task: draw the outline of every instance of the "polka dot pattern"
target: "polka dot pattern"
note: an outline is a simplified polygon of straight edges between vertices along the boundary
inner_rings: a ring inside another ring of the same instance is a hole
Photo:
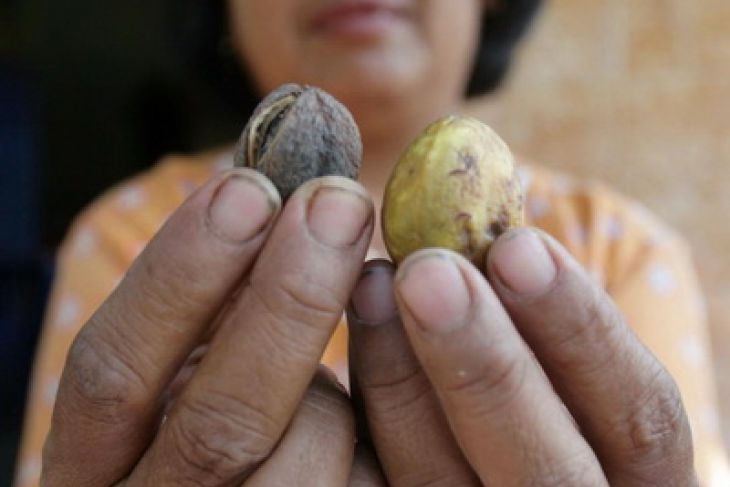
[[[80,317],[82,309],[82,305],[78,297],[71,295],[67,295],[61,299],[58,308],[57,316],[55,321],[58,327],[64,329],[68,329],[76,325]]]
[[[681,341],[680,348],[681,357],[687,365],[695,369],[700,370],[707,365],[706,360],[705,347],[696,335],[691,335]]]
[[[624,223],[621,219],[615,216],[611,216],[602,219],[600,223],[600,229],[603,234],[608,240],[612,241],[616,241],[623,237],[625,233]]]
[[[93,252],[97,243],[97,237],[96,233],[92,228],[85,227],[80,229],[76,235],[72,250],[80,257],[87,256]]]
[[[668,268],[661,264],[655,264],[650,270],[648,279],[651,290],[660,296],[670,296],[676,287],[675,279],[672,273]]]
[[[132,186],[121,189],[117,199],[117,203],[120,209],[129,211],[132,210],[138,210],[142,208],[147,198],[145,191],[141,187],[135,186]]]
[[[544,217],[549,213],[550,209],[550,204],[547,198],[541,197],[534,197],[527,200],[527,212],[531,219],[538,220]]]
[[[583,245],[587,243],[589,237],[589,233],[586,227],[579,223],[574,223],[569,225],[566,233],[567,240],[575,245]]]

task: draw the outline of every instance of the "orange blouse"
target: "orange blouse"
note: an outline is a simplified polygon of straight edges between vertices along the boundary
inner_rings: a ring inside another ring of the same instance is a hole
[[[576,181],[540,168],[522,166],[520,173],[526,193],[526,216],[529,224],[544,229],[564,244],[608,291],[638,335],[668,368],[680,387],[694,432],[696,463],[702,486],[730,486],[730,475],[721,441],[704,305],[686,244],[641,206],[620,196],[598,183]],[[57,277],[48,308],[36,359],[15,487],[36,487],[39,481],[42,445],[48,431],[57,388],[67,352],[77,332],[120,280],[131,263],[165,220],[195,188],[203,183],[216,171],[231,167],[231,155],[190,157],[170,156],[148,171],[107,192],[76,219],[59,253]],[[345,375],[347,340],[345,324],[338,328],[323,358],[341,376]]]

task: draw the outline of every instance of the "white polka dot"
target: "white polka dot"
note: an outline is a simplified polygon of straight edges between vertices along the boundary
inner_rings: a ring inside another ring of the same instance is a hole
[[[44,384],[43,389],[43,399],[46,404],[52,406],[55,402],[59,386],[59,378],[48,378]]]
[[[663,265],[657,264],[650,269],[649,276],[649,283],[653,291],[662,296],[670,295],[674,291],[676,284],[673,274],[665,267]]]
[[[527,210],[531,218],[538,219],[544,217],[550,210],[550,204],[546,198],[540,197],[535,197],[528,200],[527,205]]]
[[[600,228],[602,233],[611,240],[618,240],[623,237],[624,233],[624,225],[622,221],[616,216],[606,218],[601,221]]]
[[[697,369],[703,368],[706,364],[705,351],[703,345],[698,337],[694,335],[692,335],[685,338],[680,345],[680,352],[683,360],[690,366]]]
[[[574,244],[583,245],[587,242],[588,238],[588,232],[586,228],[579,224],[574,224],[569,227],[566,232],[566,236],[569,241]]]
[[[70,328],[75,325],[80,317],[81,311],[81,304],[77,298],[73,296],[66,296],[61,299],[58,310],[56,320],[57,325],[62,328]]]
[[[39,480],[41,473],[41,463],[40,458],[34,457],[24,463],[18,473],[16,480],[17,484],[21,486],[28,484],[34,484]]]
[[[234,167],[234,151],[229,151],[219,157],[215,162],[215,167],[218,172],[225,171]]]
[[[78,254],[83,256],[89,254],[93,250],[96,245],[97,241],[96,233],[92,229],[88,228],[82,228],[77,234],[75,239],[74,246],[74,251]]]
[[[142,188],[135,186],[130,186],[121,190],[117,200],[119,207],[125,210],[135,210],[142,207],[146,200],[146,195]]]
[[[534,176],[533,171],[526,167],[520,167],[516,168],[516,172],[521,184],[522,190],[524,194],[528,193],[532,183]]]
[[[557,194],[562,195],[568,194],[574,191],[575,186],[572,180],[567,177],[563,176],[556,176],[551,182],[551,187],[553,192]]]

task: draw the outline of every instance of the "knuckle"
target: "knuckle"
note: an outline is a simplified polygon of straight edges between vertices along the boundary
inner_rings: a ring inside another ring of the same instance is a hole
[[[678,387],[672,378],[659,364],[643,398],[637,401],[627,419],[628,444],[629,456],[643,463],[653,463],[677,454],[691,448],[691,441],[685,441],[690,438],[688,421]]]
[[[625,328],[618,325],[624,321],[619,311],[596,290],[591,297],[583,302],[579,308],[578,319],[570,320],[575,326],[568,328],[565,333],[558,337],[548,346],[561,351],[554,354],[556,364],[560,369],[569,370],[585,375],[611,367],[615,358],[615,351],[623,347],[615,346],[625,339]],[[587,351],[596,351],[590,354],[592,359],[586,360]],[[560,326],[555,329],[561,330]]]
[[[389,380],[382,379],[377,381],[360,381],[360,386],[364,395],[372,405],[374,411],[394,422],[398,422],[406,417],[411,415],[413,411],[418,409],[418,403],[427,398],[431,397],[433,390],[430,383],[420,367],[414,366],[410,370],[397,375]]]
[[[144,399],[147,395],[147,385],[142,375],[138,372],[121,355],[95,333],[84,329],[76,338],[68,354],[64,375],[70,390],[80,402],[79,412],[92,415],[96,420],[112,424],[125,422],[137,416],[145,407]]]
[[[299,322],[310,327],[320,328],[323,322],[339,319],[345,306],[344,300],[334,290],[323,285],[315,279],[302,272],[281,274],[273,285],[267,288],[258,285],[255,279],[252,283],[254,288],[262,289],[258,295],[268,312],[278,318]]]
[[[175,419],[170,421],[171,435],[176,457],[182,465],[181,475],[203,485],[214,485],[231,480],[256,467],[270,455],[278,439],[278,428],[275,421],[262,409],[236,397],[225,394],[208,393],[205,398],[194,401],[180,400]]]
[[[200,278],[205,273],[199,270],[194,263],[196,259],[189,259],[182,265],[164,265],[171,259],[148,254],[135,262],[129,273],[136,288],[133,292],[143,294],[151,298],[144,300],[144,305],[128,311],[136,312],[146,321],[163,325],[176,321],[170,317],[179,317],[182,311],[186,313],[210,302],[210,287],[208,282]]]

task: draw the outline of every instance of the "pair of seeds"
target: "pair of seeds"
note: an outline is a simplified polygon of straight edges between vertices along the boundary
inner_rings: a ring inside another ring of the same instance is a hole
[[[473,118],[450,116],[434,122],[408,147],[394,167],[385,192],[382,214],[382,230],[387,249],[394,262],[398,263],[411,253],[421,248],[438,247],[454,250],[475,263],[481,263],[491,243],[503,232],[522,223],[522,195],[515,171],[513,156],[504,142],[488,126]],[[356,123],[346,108],[330,95],[317,88],[289,84],[276,89],[259,104],[243,131],[235,157],[236,165],[255,168],[270,178],[285,201],[301,184],[310,179],[327,175],[338,175],[357,179],[362,157],[362,144]]]

